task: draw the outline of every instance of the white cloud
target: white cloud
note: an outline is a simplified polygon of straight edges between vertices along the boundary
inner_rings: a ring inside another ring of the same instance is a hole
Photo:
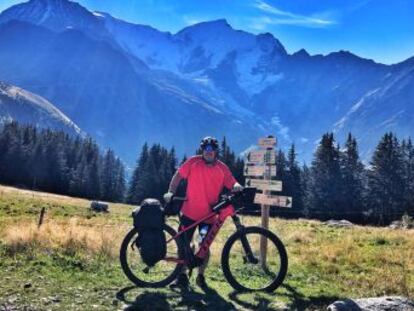
[[[289,141],[291,140],[289,134],[289,127],[285,126],[281,123],[280,119],[278,116],[274,116],[271,120],[271,124],[275,126],[278,134],[282,136],[285,140]]]
[[[282,10],[265,2],[261,0],[255,0],[254,7],[258,9],[267,14],[267,16],[262,16],[254,19],[253,23],[251,27],[258,30],[262,30],[268,25],[294,25],[308,27],[313,27],[318,28],[327,27],[336,23],[334,20],[325,19],[325,18],[316,17],[316,14],[312,16],[308,16],[297,14],[287,11]]]

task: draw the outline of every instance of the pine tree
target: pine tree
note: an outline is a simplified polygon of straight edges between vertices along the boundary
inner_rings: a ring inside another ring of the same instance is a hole
[[[127,197],[126,199],[128,203],[133,204],[137,204],[141,202],[138,199],[138,184],[141,177],[144,166],[147,161],[149,156],[148,145],[149,144],[145,143],[142,148],[141,154],[140,155],[137,161],[129,186]]]
[[[114,199],[112,199],[116,202],[123,202],[124,200],[125,192],[126,188],[125,175],[124,167],[120,159],[118,158],[116,159],[115,168],[116,166],[115,173],[115,182]]]
[[[303,193],[303,197],[302,202],[303,200],[303,206],[302,213],[304,217],[309,218],[310,216],[310,195],[311,171],[308,166],[305,163],[302,168],[301,175],[301,186]]]
[[[70,194],[75,196],[101,199],[101,180],[104,170],[104,160],[96,143],[91,138],[72,137],[62,131],[47,129],[37,130],[34,126],[20,125],[14,121],[3,126],[0,132],[0,182],[8,184],[15,184],[36,189],[62,194]],[[121,171],[120,175],[124,176],[123,165],[119,161],[119,165],[113,167],[114,172],[106,172],[110,175],[114,175],[117,171]],[[112,188],[107,185],[105,195],[112,197],[114,193]]]
[[[301,178],[301,173],[300,168],[296,160],[296,153],[294,144],[292,144],[290,148],[288,153],[287,168],[284,187],[285,187],[285,194],[292,197],[292,207],[295,211],[302,212],[303,208],[303,192]]]
[[[346,208],[344,217],[349,214],[354,219],[360,221],[364,211],[363,198],[363,180],[364,168],[362,163],[359,158],[357,143],[355,138],[349,133],[345,146],[345,150],[340,154],[341,174],[342,174],[344,203]]]
[[[405,191],[404,198],[404,209],[407,214],[414,217],[414,147],[412,143],[411,138],[409,138],[408,141],[403,143],[402,152],[403,150],[403,157],[404,187]]]
[[[116,196],[116,184],[117,180],[116,180],[118,176],[116,176],[117,172],[116,161],[114,153],[110,148],[104,156],[102,170],[100,178],[101,180],[101,186],[102,194],[101,198],[106,201],[111,201],[115,200]]]
[[[281,150],[279,150],[276,157],[275,161],[277,173],[276,174],[276,179],[281,181],[284,186],[287,182],[287,169],[288,171],[287,165],[287,161],[284,152]],[[281,194],[285,195],[287,190],[283,186],[283,190]]]
[[[339,214],[343,214],[344,205],[342,201],[341,176],[339,158],[339,150],[334,144],[334,138],[332,133],[328,133],[323,135],[320,143],[315,153],[311,168],[311,180],[309,190],[309,209],[311,216],[314,216],[318,218],[332,218]]]
[[[368,186],[369,190],[368,197],[368,205],[374,214],[374,218],[378,224],[383,225],[394,219],[402,218],[404,210],[404,195],[403,160],[402,150],[398,140],[393,133],[386,133],[382,138],[377,146],[372,158],[368,172]]]

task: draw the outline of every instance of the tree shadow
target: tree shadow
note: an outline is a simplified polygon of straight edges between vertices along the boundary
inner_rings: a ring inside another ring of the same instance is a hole
[[[203,293],[194,291],[192,287],[185,289],[175,288],[177,289],[166,288],[161,291],[149,290],[145,290],[136,296],[135,300],[131,301],[126,298],[126,294],[137,287],[132,286],[121,289],[116,295],[116,298],[128,305],[125,310],[128,311],[171,310],[181,309],[186,310],[208,310],[221,311],[236,310],[236,308],[231,302],[227,301],[212,288],[206,288]]]

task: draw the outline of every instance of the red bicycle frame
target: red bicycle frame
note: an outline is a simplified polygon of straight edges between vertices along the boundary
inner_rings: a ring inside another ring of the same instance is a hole
[[[177,238],[190,229],[195,227],[204,222],[216,216],[218,216],[215,221],[211,225],[211,227],[203,241],[198,251],[198,252],[194,255],[202,260],[208,255],[208,251],[216,236],[219,231],[227,218],[235,215],[236,213],[233,206],[229,205],[225,207],[219,205],[214,208],[212,212],[201,219],[190,225],[184,228],[180,231],[173,237],[166,241],[168,243]],[[168,257],[163,260],[169,261],[173,261],[181,264],[185,264],[186,262],[185,260],[174,258]],[[221,209],[215,209],[219,207]]]

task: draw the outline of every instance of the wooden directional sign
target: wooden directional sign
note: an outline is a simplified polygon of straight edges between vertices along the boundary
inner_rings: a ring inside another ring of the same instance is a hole
[[[249,176],[262,177],[268,169],[269,171],[270,169],[270,176],[276,176],[276,166],[274,165],[270,165],[272,166],[245,166],[244,174],[245,176]]]
[[[282,191],[282,182],[277,180],[270,180],[252,179],[246,179],[245,183],[247,187],[254,187],[259,189],[263,191]]]
[[[276,138],[272,137],[270,138],[260,138],[259,141],[259,146],[264,147],[262,148],[267,148],[274,147],[276,144]]]
[[[276,206],[290,208],[292,207],[292,199],[291,197],[281,196],[274,196],[262,194],[256,194],[255,197],[254,203],[259,204],[274,206]]]
[[[256,151],[252,151],[248,153],[247,159],[249,162],[256,163],[270,163],[275,162],[276,154],[274,150],[267,150],[269,151],[263,150],[258,150]]]

